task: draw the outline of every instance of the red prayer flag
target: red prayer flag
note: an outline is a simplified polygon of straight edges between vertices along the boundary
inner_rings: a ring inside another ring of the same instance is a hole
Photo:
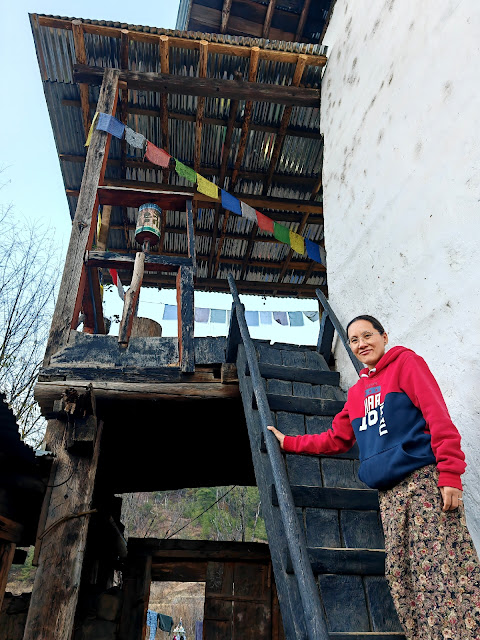
[[[257,219],[257,223],[260,229],[272,233],[274,233],[274,221],[268,217],[258,211],[256,211]]]
[[[157,147],[149,141],[147,141],[147,146],[145,156],[147,160],[156,165],[164,168],[168,168],[171,156],[166,152],[164,150]]]

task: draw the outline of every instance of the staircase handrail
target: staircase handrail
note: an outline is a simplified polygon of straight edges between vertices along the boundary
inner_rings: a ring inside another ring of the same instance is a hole
[[[359,374],[363,367],[354,355],[349,345],[347,335],[324,294],[320,289],[316,289],[316,295],[324,310],[322,316],[317,346],[317,350],[324,358],[328,364],[330,357],[334,331],[335,330],[343,344],[352,363]]]
[[[300,596],[304,612],[307,633],[309,640],[328,640],[329,636],[319,594],[308,555],[304,533],[299,523],[289,482],[279,444],[273,433],[267,429],[267,425],[275,425],[268,402],[267,395],[263,384],[255,348],[246,323],[244,307],[240,300],[233,276],[228,273],[228,280],[231,292],[234,299],[234,308],[232,312],[232,323],[237,320],[245,352],[266,446],[271,465],[274,483],[288,547],[295,575],[298,583]]]

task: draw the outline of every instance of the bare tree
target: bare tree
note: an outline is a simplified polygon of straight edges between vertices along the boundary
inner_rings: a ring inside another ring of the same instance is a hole
[[[44,422],[33,396],[33,391],[43,357],[53,309],[54,293],[57,279],[58,265],[53,239],[54,235],[50,229],[43,228],[32,221],[15,217],[13,206],[0,206],[0,389],[6,394],[7,400],[17,417],[23,439],[36,446],[43,438]]]

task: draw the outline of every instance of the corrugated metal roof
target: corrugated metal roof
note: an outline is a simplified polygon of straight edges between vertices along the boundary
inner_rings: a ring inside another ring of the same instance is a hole
[[[42,73],[44,89],[58,154],[79,157],[85,155],[85,136],[79,102],[79,87],[74,83],[72,68],[76,61],[72,30],[39,25],[39,16],[31,15],[31,22]],[[321,137],[300,137],[286,134],[268,196],[298,200],[310,200],[312,184],[284,182],[281,177],[316,178],[323,162]],[[83,23],[145,33],[162,34],[196,40],[203,39],[248,47],[255,46],[274,50],[319,55],[325,52],[322,46],[302,43],[269,41],[246,37],[174,31],[113,22],[82,19]],[[194,162],[196,96],[168,94],[169,114],[183,114],[193,120],[169,118],[169,153],[192,167]],[[231,101],[221,98],[206,98],[205,117],[223,120],[223,125],[204,123],[202,131],[202,148],[201,167],[218,170]],[[160,111],[160,94],[150,91],[128,90],[129,108],[148,110],[149,114],[128,113],[127,124],[158,146],[162,146],[161,119],[149,113]],[[275,133],[254,128],[249,131],[245,152],[240,169],[267,175],[275,142]],[[86,33],[85,44],[88,65],[102,67],[120,67],[120,38]],[[135,180],[154,183],[161,182],[161,171],[147,167],[126,167],[124,175],[120,166],[121,142],[113,137],[109,157],[117,164],[108,164],[105,178]],[[129,40],[128,65],[129,70],[161,72],[158,45],[148,42]],[[249,58],[212,53],[208,58],[207,77],[231,79],[239,72],[247,82]],[[232,214],[227,222],[227,232],[247,235],[245,239],[226,239],[223,245],[222,257],[243,260],[253,223]],[[259,82],[283,85],[291,84],[295,64],[260,59],[257,78]],[[199,50],[171,47],[170,52],[170,73],[197,77]],[[260,241],[265,234],[259,230],[250,260],[278,262],[284,260],[289,250],[287,246],[277,243]],[[252,123],[265,127],[279,127],[285,107],[281,105],[256,101],[253,106]],[[319,133],[319,107],[293,107],[288,127]],[[84,162],[61,161],[61,168],[66,190],[80,190]],[[262,195],[264,180],[240,175],[235,190],[238,194]],[[263,267],[249,266],[243,279],[275,283],[281,271]],[[164,252],[186,254],[186,235],[166,232]],[[205,208],[198,212],[197,230],[212,234],[215,210]],[[109,249],[127,249],[124,229],[110,229]],[[303,80],[307,86],[320,87],[321,67],[307,66]],[[196,235],[196,250],[199,256],[209,256],[212,244],[212,235]],[[233,170],[242,129],[235,127],[228,159],[228,171]],[[185,228],[185,213],[167,212],[167,227]],[[318,242],[323,236],[323,225],[307,224],[302,234]],[[240,276],[241,265],[221,263],[216,278],[224,278],[232,268]],[[294,282],[302,278],[305,272],[288,269],[282,282]],[[124,218],[121,209],[114,208],[110,224],[123,226]],[[308,281],[308,285],[325,283],[326,274],[314,272]],[[142,160],[141,151],[128,146],[127,160]],[[92,85],[89,89],[90,104],[95,105],[100,89]],[[207,262],[199,258],[197,276],[206,277]],[[172,185],[191,185],[172,172],[169,179]],[[126,209],[127,222],[134,224],[136,209]],[[68,204],[73,218],[77,198],[69,195]],[[242,120],[245,102],[241,100],[236,120]],[[135,248],[134,231],[131,227],[128,234],[131,247]],[[296,231],[299,222],[281,222]],[[294,262],[306,262],[307,258],[294,254]],[[231,178],[227,175],[224,188],[229,189]],[[218,177],[209,175],[208,179],[217,182]],[[74,19],[53,17],[67,22]],[[220,215],[219,232],[224,219]]]

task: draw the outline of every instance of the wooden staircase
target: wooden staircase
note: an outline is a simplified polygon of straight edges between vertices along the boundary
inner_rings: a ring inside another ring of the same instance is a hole
[[[339,373],[330,371],[323,356],[309,348],[282,344],[272,345],[250,340],[237,295],[235,306],[238,324],[232,323],[229,339],[231,354],[235,353],[239,382],[249,435],[257,483],[259,488],[285,633],[286,640],[368,640],[405,640],[384,575],[384,540],[380,518],[377,492],[368,488],[358,478],[358,450],[356,444],[349,452],[335,456],[311,456],[280,454],[276,439],[266,428],[265,420],[289,436],[322,432],[330,428],[333,416],[343,407],[345,394],[339,387]],[[286,473],[281,481],[276,466],[274,448],[276,446]],[[296,545],[307,553],[308,567],[299,566]],[[289,524],[288,508],[293,514]]]

